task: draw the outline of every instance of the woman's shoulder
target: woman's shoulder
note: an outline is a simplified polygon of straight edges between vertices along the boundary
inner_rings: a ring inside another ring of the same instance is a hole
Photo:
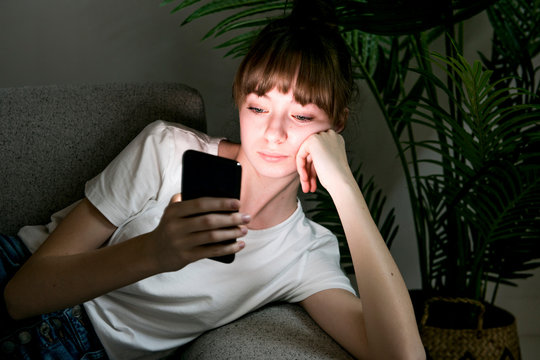
[[[189,127],[180,123],[164,121],[165,120],[157,120],[147,125],[144,129],[140,132],[147,135],[156,134],[169,133],[176,134],[182,136],[187,137],[210,138],[207,134],[197,130]]]
[[[223,138],[211,136],[205,133],[189,127],[180,123],[170,122],[161,120],[157,120],[146,126],[141,133],[143,139],[146,138],[155,138],[160,144],[173,143],[182,148],[191,148],[203,151],[214,149]]]

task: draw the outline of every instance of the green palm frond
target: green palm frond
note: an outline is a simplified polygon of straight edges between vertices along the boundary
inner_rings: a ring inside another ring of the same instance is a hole
[[[502,88],[498,85],[506,79],[491,80],[492,72],[483,68],[478,61],[471,66],[460,54],[451,58],[434,54],[431,60],[447,73],[453,84],[462,84],[461,88],[451,89],[430,71],[418,70],[424,79],[432,83],[454,103],[456,112],[452,113],[428,98],[421,98],[420,103],[407,103],[405,111],[410,113],[409,121],[423,127],[427,127],[439,135],[437,140],[407,141],[408,149],[424,149],[428,155],[418,161],[435,165],[435,172],[419,175],[423,193],[418,198],[429,200],[424,203],[427,213],[424,222],[428,230],[430,281],[434,286],[447,287],[451,281],[461,286],[453,291],[479,299],[486,295],[477,291],[486,288],[484,282],[492,280],[513,285],[512,279],[530,276],[524,272],[538,264],[533,260],[540,258],[540,172],[537,161],[540,156],[540,144],[538,137],[540,106],[532,104],[506,107],[513,97],[522,96],[526,91],[522,89]],[[446,139],[447,147],[441,146],[441,139]],[[528,147],[523,154],[518,150]],[[452,239],[449,234],[458,237]]]
[[[480,0],[472,2],[466,2],[457,0],[441,0],[437,1],[417,0],[398,1],[388,0],[345,1],[336,1],[336,11],[340,20],[340,25],[346,30],[356,29],[373,34],[399,36],[407,34],[413,34],[429,30],[442,25],[450,25],[467,19],[479,13],[495,2],[497,0]]]
[[[259,32],[258,30],[253,30],[235,37],[229,40],[224,43],[217,46],[216,48],[233,47],[224,56],[238,57],[242,56],[246,54],[249,48],[249,44],[252,42]]]
[[[484,54],[480,54],[483,62],[489,69],[493,70],[497,79],[504,78],[508,79],[505,85],[513,84],[526,89],[532,94],[536,94],[536,99],[528,95],[511,99],[516,103],[529,103],[534,102],[539,103],[540,89],[540,83],[537,76],[538,68],[535,68],[533,60],[540,54],[540,9],[540,0],[500,0],[487,10],[488,17],[494,29],[491,58],[487,58]]]
[[[268,0],[214,0],[201,6],[185,19],[182,24],[184,25],[194,20],[201,18],[201,17],[225,11],[237,9],[245,7],[252,7],[250,15],[267,12],[269,5],[273,5],[276,1]],[[233,18],[237,20],[248,15],[238,16],[239,12],[227,18]],[[279,4],[283,2],[278,0]]]
[[[232,14],[221,20],[206,33],[203,38],[216,37],[243,29],[247,29],[250,34],[257,34],[260,29],[273,19],[284,16],[290,9],[292,5],[292,1],[280,0],[213,0],[201,5],[190,13],[182,22],[183,26],[188,24],[196,20],[209,15],[232,11]],[[237,35],[233,35],[227,40],[219,44],[216,48],[221,48],[232,47],[225,56],[237,57],[245,55],[254,36],[247,36],[244,32]],[[176,13],[195,4],[200,2],[200,0],[182,0],[170,13]],[[179,0],[164,0],[161,5],[166,6]]]

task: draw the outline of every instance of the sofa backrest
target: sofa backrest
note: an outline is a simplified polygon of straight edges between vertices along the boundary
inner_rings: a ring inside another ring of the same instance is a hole
[[[50,215],[84,196],[84,183],[97,174],[148,124],[158,119],[182,123],[199,130],[206,131],[206,125],[202,98],[196,90],[185,85],[173,83],[148,83],[138,84],[117,83],[113,84],[89,85],[43,86],[0,89],[0,152],[1,156],[0,219],[0,232],[13,235],[21,226],[48,223]]]

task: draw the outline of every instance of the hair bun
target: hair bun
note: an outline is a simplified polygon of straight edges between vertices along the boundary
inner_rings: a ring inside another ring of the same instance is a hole
[[[320,26],[321,23],[326,24],[333,27],[337,25],[337,19],[335,11],[335,2],[332,0],[293,0],[293,8],[290,17],[297,25],[304,26]]]

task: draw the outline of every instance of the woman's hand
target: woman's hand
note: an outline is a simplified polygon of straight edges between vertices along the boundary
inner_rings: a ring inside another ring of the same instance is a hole
[[[216,243],[226,240],[242,237],[247,233],[246,225],[250,220],[249,216],[237,212],[241,203],[237,199],[214,198],[202,198],[185,201],[181,201],[181,194],[175,194],[168,205],[158,226],[150,235],[150,255],[154,257],[155,263],[161,271],[174,271],[182,268],[190,263],[203,258],[214,257],[236,253],[245,247],[245,243],[241,241],[226,245]]]
[[[301,187],[304,193],[315,191],[317,186],[317,176],[323,186],[328,190],[339,181],[345,179],[352,177],[345,150],[345,143],[343,137],[333,130],[327,130],[327,131],[314,134],[307,138],[300,147],[296,157],[297,169],[299,174]]]

